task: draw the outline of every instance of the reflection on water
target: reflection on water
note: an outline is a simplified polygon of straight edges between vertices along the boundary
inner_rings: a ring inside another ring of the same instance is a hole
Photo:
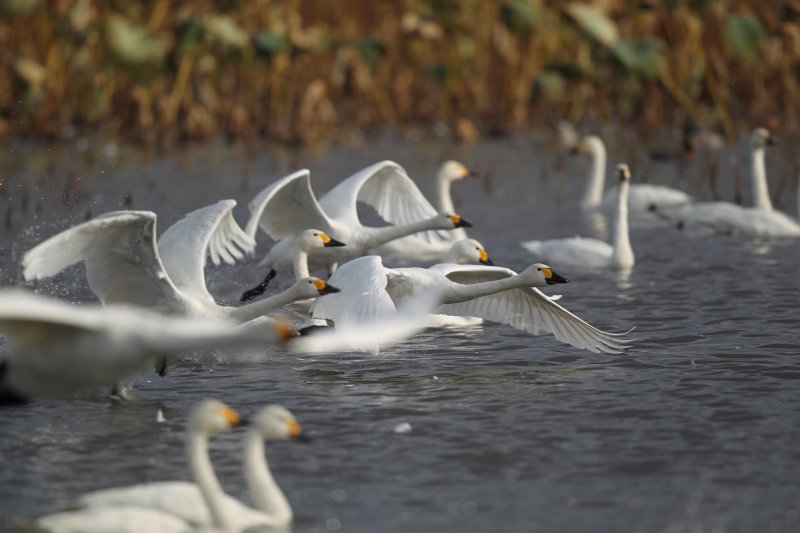
[[[249,414],[265,403],[280,402],[291,408],[314,441],[307,446],[283,442],[268,447],[269,461],[297,514],[293,531],[533,531],[760,531],[797,529],[800,495],[797,479],[800,388],[798,303],[800,250],[796,241],[751,241],[729,238],[690,238],[653,220],[632,223],[632,242],[638,263],[630,272],[557,270],[572,281],[557,288],[566,307],[605,330],[623,331],[635,325],[636,346],[625,356],[596,355],[494,324],[463,330],[426,331],[376,357],[367,354],[297,355],[283,352],[193,355],[163,378],[145,373],[135,382],[142,401],[118,406],[97,393],[3,410],[0,443],[0,517],[31,517],[60,508],[82,491],[149,480],[186,479],[182,433],[189,407],[199,399],[214,395]],[[326,153],[267,151],[244,164],[239,151],[221,146],[193,148],[175,156],[141,155],[124,148],[112,155],[37,150],[35,158],[3,156],[10,178],[0,202],[0,214],[11,208],[10,227],[1,234],[3,282],[19,283],[19,254],[42,238],[87,216],[130,205],[158,212],[161,231],[185,212],[224,197],[238,198],[237,216],[244,220],[246,202],[263,186],[294,168],[310,167],[315,188],[324,192],[343,176],[384,157],[404,164],[431,198],[436,164],[445,158],[457,158],[492,175],[491,196],[475,180],[455,185],[456,207],[476,225],[470,233],[484,243],[496,262],[521,271],[531,257],[517,245],[521,240],[584,235],[608,239],[602,217],[576,217],[581,179],[549,179],[529,142],[508,141],[457,147],[380,142],[356,151],[335,148]],[[213,439],[213,459],[224,487],[236,497],[247,497],[240,469],[240,431]],[[253,262],[209,271],[210,289],[223,301],[230,301],[264,275]],[[79,266],[36,287],[79,300],[92,300]],[[649,182],[674,183],[674,176],[661,164]],[[582,176],[579,166],[567,161],[566,176]],[[398,424],[409,424],[411,432],[395,433]],[[280,276],[275,287],[289,284],[289,276]]]

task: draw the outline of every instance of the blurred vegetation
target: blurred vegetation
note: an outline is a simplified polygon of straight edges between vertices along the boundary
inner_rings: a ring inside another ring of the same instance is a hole
[[[730,139],[758,123],[795,129],[800,117],[800,0],[598,0],[594,2],[530,0],[223,0],[130,2],[122,0],[0,0],[0,137],[27,136],[57,140],[91,133],[144,143],[164,143],[222,135],[249,140],[264,137],[290,143],[315,143],[333,138],[344,139],[382,130],[433,126],[466,141],[482,135],[515,134],[564,119],[597,123],[619,119],[646,131],[693,126],[718,129]]]

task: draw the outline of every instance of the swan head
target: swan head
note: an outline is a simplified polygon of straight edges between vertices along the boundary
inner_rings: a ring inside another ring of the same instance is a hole
[[[762,149],[769,145],[773,145],[777,144],[777,139],[765,128],[756,128],[750,136],[751,149]]]
[[[310,276],[299,280],[295,283],[300,297],[304,299],[340,292],[340,289],[328,283],[324,280],[316,277]]]
[[[569,283],[568,279],[563,277],[555,272],[547,265],[540,263],[534,263],[524,270],[520,275],[524,277],[530,282],[530,286],[535,287],[542,287],[555,284],[564,283]]]
[[[622,163],[617,165],[617,171],[618,179],[620,186],[623,184],[629,184],[631,177],[630,169],[626,163]]]
[[[459,162],[450,160],[443,163],[440,167],[437,176],[438,181],[454,182],[469,177],[477,177],[476,173],[470,171],[466,166]]]
[[[460,264],[480,264],[492,266],[494,264],[489,257],[481,243],[474,239],[464,239],[456,242],[452,245],[448,253],[445,262]]]
[[[441,213],[435,217],[436,222],[442,225],[437,229],[442,229],[465,228],[472,227],[472,224],[467,221],[457,214],[447,213]]]
[[[338,247],[345,246],[345,244],[332,238],[326,233],[320,230],[314,229],[308,229],[299,233],[296,238],[301,249],[306,252],[331,247]]]
[[[602,140],[598,137],[594,135],[589,135],[584,137],[572,148],[571,153],[581,155],[589,155],[596,156],[605,153],[605,146]]]
[[[250,422],[251,430],[255,431],[265,440],[273,441],[278,440],[301,439],[305,438],[300,425],[292,413],[287,409],[279,405],[274,404],[263,407]]]
[[[202,401],[193,408],[189,420],[189,427],[191,431],[198,432],[207,435],[214,435],[228,430],[240,424],[240,417],[237,411],[222,402],[212,399],[208,399]]]

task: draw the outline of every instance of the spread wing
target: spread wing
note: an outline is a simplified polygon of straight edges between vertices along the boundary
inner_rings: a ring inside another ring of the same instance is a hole
[[[361,323],[381,317],[393,315],[396,310],[394,302],[386,291],[387,281],[386,271],[379,256],[365,256],[348,262],[337,269],[329,280],[330,284],[340,289],[340,293],[330,294],[315,300],[311,310],[314,319],[332,319],[336,324]]]
[[[234,200],[222,200],[212,205],[193,211],[171,226],[158,240],[158,249],[162,262],[172,281],[176,286],[198,298],[213,299],[207,289],[204,272],[207,257],[210,256],[213,263],[218,266],[223,261],[228,264],[234,264],[243,258],[245,253],[253,253],[256,242],[240,228],[233,216]]]
[[[86,262],[87,278],[91,289],[103,303],[137,304],[144,307],[153,307],[170,303],[181,298],[178,290],[169,277],[161,261],[156,244],[155,234],[156,214],[148,211],[119,211],[109,213],[68,229],[41,243],[26,253],[23,259],[23,272],[26,280],[47,278],[82,260]]]
[[[428,219],[436,215],[437,211],[428,201],[402,167],[391,161],[382,161],[366,168],[344,180],[325,195],[320,202],[323,209],[331,218],[344,221],[352,225],[360,225],[357,213],[357,202],[363,202],[374,208],[381,217],[388,222],[397,225],[406,225]],[[444,240],[450,239],[445,233],[441,237],[436,231],[430,231],[414,236],[427,241]]]
[[[330,220],[318,203],[311,188],[310,181],[310,174],[308,170],[300,170],[280,179],[264,189],[251,201],[248,207],[251,213],[246,229],[247,235],[254,239],[258,226],[275,241],[290,237],[308,228],[315,228],[331,233]]]
[[[627,348],[626,341],[618,335],[605,332],[594,327],[567,310],[535,288],[525,287],[505,291],[464,302],[439,306],[437,312],[455,315],[474,316],[509,325],[517,329],[536,335],[546,332],[551,333],[559,340],[576,347],[599,353],[620,353]],[[447,264],[433,267],[455,283],[471,284],[497,280],[509,277],[517,274],[511,270],[499,267],[493,267]]]

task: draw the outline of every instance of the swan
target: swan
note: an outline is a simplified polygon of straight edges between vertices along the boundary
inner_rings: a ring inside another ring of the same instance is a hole
[[[617,168],[619,178],[616,190],[617,197],[615,225],[612,244],[595,239],[578,237],[540,241],[530,241],[521,243],[522,247],[534,254],[539,258],[555,264],[564,264],[576,266],[595,267],[608,267],[629,268],[633,266],[635,261],[629,238],[628,219],[628,210],[630,179],[630,172],[628,166],[620,163]]]
[[[80,261],[85,261],[89,286],[103,304],[132,304],[155,309],[170,315],[225,318],[241,323],[255,319],[294,301],[332,293],[339,290],[318,278],[302,278],[284,292],[240,307],[218,305],[206,287],[203,269],[207,250],[216,250],[224,260],[233,259],[232,245],[220,244],[226,239],[217,229],[221,221],[229,216],[235,201],[224,201],[191,213],[168,229],[157,243],[155,239],[156,214],[148,211],[119,211],[106,214],[66,230],[41,243],[26,253],[23,259],[23,275],[27,281],[47,278]],[[228,238],[228,243],[240,242],[244,239],[239,235]]]
[[[231,496],[220,492],[219,497],[227,515],[236,517],[236,530],[258,527],[276,527],[288,525],[293,519],[293,512],[285,496],[273,478],[265,457],[264,442],[294,439],[301,440],[306,439],[298,422],[290,411],[279,405],[269,405],[262,408],[250,422],[244,439],[243,470],[250,494],[256,509],[252,509]],[[142,484],[96,491],[83,495],[76,504],[85,508],[103,508],[111,506],[131,505],[172,514],[195,527],[214,525],[212,509],[207,505],[202,487],[195,483],[183,481],[168,481]]]
[[[694,204],[683,209],[673,218],[678,228],[692,231],[705,230],[720,234],[728,234],[744,236],[773,236],[777,237],[788,236],[793,237],[800,236],[800,223],[783,213],[774,209],[769,196],[764,157],[766,146],[775,144],[775,139],[766,128],[758,128],[753,131],[748,140],[750,155],[753,207],[746,208],[729,202],[706,202]]]
[[[308,258],[312,268],[325,267],[331,274],[340,263],[364,254],[368,250],[395,239],[424,231],[428,239],[434,230],[449,230],[472,225],[455,213],[436,213],[402,168],[395,163],[386,161],[371,166],[344,180],[318,202],[311,188],[309,170],[300,170],[278,180],[261,191],[249,204],[251,215],[245,231],[253,240],[259,227],[277,243],[278,249],[270,252],[270,269],[286,268],[294,260],[288,245],[281,246],[280,241],[291,238],[310,227],[320,229],[347,246],[331,247],[311,253]],[[357,211],[357,201],[362,201],[374,207],[383,218],[394,225],[382,227],[369,227],[361,224]]]
[[[34,294],[22,289],[1,289],[0,294],[0,329],[8,338],[8,352],[0,361],[0,403],[12,403],[39,397],[58,397],[94,387],[104,386],[134,374],[158,358],[188,350],[269,343],[285,340],[291,334],[283,323],[274,328],[263,328],[244,331],[226,320],[167,317],[146,309],[112,306],[103,308],[92,305],[80,306]]]
[[[619,336],[601,331],[571,313],[534,288],[567,282],[546,265],[536,262],[519,274],[507,268],[478,265],[439,264],[428,268],[385,268],[379,256],[366,256],[346,263],[331,277],[331,281],[341,285],[342,292],[314,302],[312,313],[314,318],[333,320],[338,325],[351,325],[394,314],[397,306],[426,294],[436,299],[436,312],[451,315],[472,316],[507,324],[535,335],[542,331],[553,333],[560,341],[595,352],[619,353],[627,347]]]
[[[53,514],[38,519],[35,524],[38,530],[54,533],[91,533],[156,531],[161,532],[186,532],[194,529],[193,524],[182,518],[178,510],[197,502],[188,502],[172,494],[168,500],[162,500],[162,509],[155,507],[125,502],[118,504]],[[240,418],[235,410],[216,400],[204,400],[194,407],[190,415],[186,439],[186,451],[190,470],[211,516],[210,522],[216,530],[233,533],[242,530],[241,517],[227,505],[225,494],[214,472],[208,453],[208,439],[239,424]]]
[[[591,159],[591,169],[590,176],[581,201],[581,207],[585,210],[600,209],[604,211],[613,211],[617,201],[617,192],[612,188],[603,193],[605,179],[607,154],[605,145],[599,137],[592,135],[585,137],[573,148],[573,152],[579,154],[588,154]],[[681,191],[664,186],[648,184],[634,184],[630,186],[628,205],[630,210],[638,213],[655,210],[662,211],[668,211],[678,209],[691,203],[692,197]]]
[[[466,229],[457,227],[445,235],[441,234],[433,234],[422,238],[416,235],[412,235],[389,242],[375,249],[375,254],[384,257],[390,257],[423,261],[438,260],[447,252],[453,243],[467,238]],[[443,163],[436,174],[436,180],[438,207],[441,212],[451,213],[456,212],[450,191],[452,183],[468,178],[478,177],[478,174],[470,170],[460,162],[451,160]]]

